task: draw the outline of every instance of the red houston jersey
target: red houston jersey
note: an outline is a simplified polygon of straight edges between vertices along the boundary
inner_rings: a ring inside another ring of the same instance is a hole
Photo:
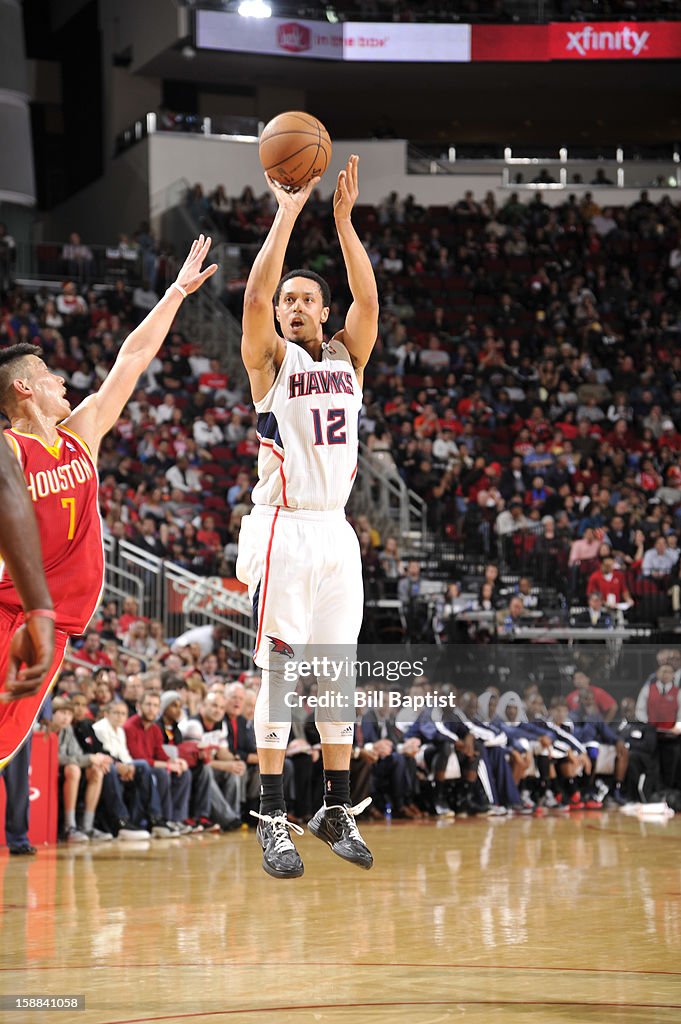
[[[58,442],[51,448],[36,436],[9,429],[5,433],[9,436],[24,473],[39,527],[46,578],[57,616],[55,626],[71,634],[81,634],[98,606],[103,586],[104,564],[101,522],[98,503],[98,479],[95,465],[86,443],[64,427],[57,427]],[[21,611],[21,602],[12,581],[0,563],[0,606]]]

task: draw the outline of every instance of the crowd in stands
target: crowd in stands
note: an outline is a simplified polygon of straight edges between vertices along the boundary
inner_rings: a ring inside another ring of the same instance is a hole
[[[681,13],[681,6],[677,0],[650,0],[643,6],[637,5],[630,0],[549,0],[521,3],[498,0],[483,3],[478,0],[443,0],[438,5],[429,0],[337,0],[332,7],[341,20],[360,20],[414,22],[450,21],[495,24],[573,20],[636,20],[677,19]],[[281,16],[316,18],[323,16],[318,5],[304,3],[280,7]]]
[[[604,606],[603,627],[625,621],[659,623],[679,612],[679,512],[681,508],[681,350],[679,346],[681,265],[678,206],[667,196],[654,204],[645,191],[630,208],[601,208],[589,192],[551,207],[537,194],[525,204],[513,193],[499,208],[491,192],[479,201],[470,193],[448,207],[423,208],[392,193],[377,208],[359,207],[354,217],[379,280],[382,308],[379,342],[366,374],[362,434],[368,457],[385,475],[399,478],[427,501],[430,534],[482,563],[493,560],[517,579],[527,577],[542,609],[548,582],[581,614],[586,613],[589,594],[598,588]],[[107,533],[126,538],[199,574],[232,576],[240,518],[249,507],[258,446],[256,418],[243,380],[229,380],[220,365],[202,354],[196,340],[172,331],[101,453],[101,505]],[[0,345],[24,339],[40,343],[50,366],[65,377],[74,403],[99,385],[124,337],[158,296],[155,283],[144,297],[121,278],[104,293],[67,280],[58,295],[5,290],[0,326]],[[308,266],[329,278],[334,296],[328,330],[340,328],[348,293],[328,205],[315,194],[306,207],[289,253],[289,265]],[[272,197],[247,190],[236,200],[220,189],[205,202],[247,259],[272,223]],[[362,539],[367,584],[379,589],[407,567],[383,558],[385,540],[374,533]],[[237,312],[248,264],[227,297]],[[499,592],[485,597],[499,611]],[[76,233],[68,245],[83,247]]]
[[[373,820],[470,815],[525,815],[615,809],[628,803],[666,801],[681,810],[681,652],[676,648],[659,648],[653,670],[628,694],[617,697],[579,666],[562,679],[523,685],[521,693],[491,685],[478,694],[467,684],[440,683],[421,675],[406,683],[400,708],[392,706],[389,694],[397,689],[374,681],[360,687],[366,694],[356,721],[351,769],[353,803],[373,798],[364,816]],[[119,610],[110,601],[95,628],[76,645],[66,661],[52,697],[42,709],[40,727],[58,733],[61,837],[67,842],[180,838],[206,832],[229,832],[255,823],[250,811],[258,808],[259,778],[253,719],[260,675],[229,663],[224,626],[206,624],[163,642],[156,623],[148,623],[130,596]],[[321,743],[314,723],[316,686],[300,680],[284,772],[287,803],[294,821],[306,822],[322,800]],[[122,644],[144,633],[157,637],[154,651],[148,645],[136,660]],[[452,696],[440,720],[432,712],[429,696]]]
[[[470,559],[466,569],[453,569],[425,616],[417,601],[429,572],[399,538],[381,534],[371,519],[356,518],[368,593],[396,595],[404,611],[403,639],[484,639],[486,630],[466,625],[465,608],[489,611],[497,635],[512,637],[521,621],[546,610],[547,593],[557,594],[585,625],[607,629],[619,621],[678,622],[681,594],[679,542],[681,503],[681,259],[679,207],[668,195],[654,203],[645,191],[631,207],[601,207],[590,192],[550,207],[539,192],[526,204],[513,193],[500,207],[491,193],[478,200],[470,193],[449,206],[425,208],[392,192],[377,208],[358,207],[354,218],[378,278],[382,305],[379,341],[367,371],[361,432],[368,456],[384,474],[400,479],[426,500],[431,538]],[[128,539],[199,574],[233,576],[240,517],[248,511],[258,448],[257,421],[243,380],[230,380],[219,363],[204,356],[197,341],[173,330],[100,453],[102,514],[107,535]],[[57,294],[15,288],[7,260],[1,294],[0,346],[24,340],[41,345],[48,365],[65,378],[72,403],[78,402],[104,379],[123,340],[158,296],[163,270],[134,289],[123,277],[102,292],[81,279],[65,281]],[[306,265],[328,277],[334,297],[327,329],[341,328],[348,295],[328,204],[316,195],[308,202],[290,247],[289,266]],[[248,258],[270,225],[272,201],[249,191],[224,203],[224,231]],[[120,670],[130,675],[168,653],[157,624],[129,625]],[[80,653],[95,659],[118,635],[113,607]],[[237,313],[248,262],[225,296]],[[85,773],[92,803],[98,769]]]
[[[367,372],[362,432],[369,457],[384,474],[400,479],[427,501],[430,531],[480,561],[494,559],[517,578],[527,575],[538,594],[550,582],[583,617],[593,591],[598,591],[605,606],[601,627],[644,621],[656,626],[679,611],[678,531],[681,506],[681,351],[679,347],[681,264],[679,208],[668,195],[654,204],[645,190],[631,207],[601,207],[590,191],[550,207],[539,192],[527,203],[514,193],[499,207],[492,192],[479,201],[470,192],[451,206],[425,208],[392,192],[377,208],[359,207],[354,217],[379,281],[382,311],[379,342]],[[340,328],[347,294],[338,248],[329,221],[328,204],[312,196],[293,241],[288,264],[307,266],[330,279],[334,300],[328,331]],[[202,201],[247,258],[268,231],[272,210],[270,195],[256,196],[249,188],[231,201],[220,188]],[[366,583],[385,590],[380,540],[362,538]],[[248,265],[224,297],[236,315]]]

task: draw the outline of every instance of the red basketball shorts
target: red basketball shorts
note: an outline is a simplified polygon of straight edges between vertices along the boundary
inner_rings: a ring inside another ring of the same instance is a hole
[[[55,630],[55,649],[52,663],[37,693],[8,703],[0,703],[0,771],[18,751],[31,733],[44,700],[57,679],[64,657],[65,648],[68,640],[68,634],[60,630]],[[0,694],[5,690],[5,679],[8,665],[10,644],[14,634],[24,621],[23,613],[15,613],[0,607]]]

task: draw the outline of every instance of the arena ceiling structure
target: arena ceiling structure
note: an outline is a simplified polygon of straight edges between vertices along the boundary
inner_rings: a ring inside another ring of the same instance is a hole
[[[681,21],[532,23],[533,4],[515,5],[529,21],[497,24],[472,20],[483,4],[444,5],[437,23],[361,21],[325,4],[282,5],[273,0],[270,26],[276,25],[275,46],[258,44],[258,19],[240,17],[234,2],[167,0],[23,0],[24,30],[32,85],[31,112],[40,206],[52,206],[99,177],[114,152],[117,136],[148,111],[165,107],[196,116],[238,115],[264,122],[283,108],[313,110],[339,137],[361,139],[389,135],[420,145],[501,147],[506,146],[582,147],[598,153],[600,147],[671,147],[681,140]],[[343,59],[316,45],[316,39],[350,38],[372,40],[360,59]],[[218,48],[199,27],[204,18],[228,18],[234,48]],[[453,38],[452,59],[433,58],[432,37],[439,41]],[[399,40],[398,59],[388,59],[373,42],[390,37]],[[667,19],[680,18],[681,4],[664,4]],[[244,34],[257,40],[248,50],[239,39]],[[420,17],[432,16],[416,3],[412,9]],[[504,16],[503,4],[492,9]]]

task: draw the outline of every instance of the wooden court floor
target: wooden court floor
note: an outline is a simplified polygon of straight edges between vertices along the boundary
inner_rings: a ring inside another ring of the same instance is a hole
[[[85,1011],[13,1011],[0,1014],[6,1024],[62,1020],[82,1024],[313,1022],[348,1024],[471,1022],[571,1022],[681,1022],[681,817],[665,823],[643,823],[616,813],[585,813],[559,818],[377,824],[363,830],[375,854],[376,866],[368,874],[345,864],[309,834],[297,841],[307,869],[302,879],[281,882],[264,875],[253,833],[102,846],[44,848],[34,859],[0,856],[2,907],[0,995],[84,995]]]

